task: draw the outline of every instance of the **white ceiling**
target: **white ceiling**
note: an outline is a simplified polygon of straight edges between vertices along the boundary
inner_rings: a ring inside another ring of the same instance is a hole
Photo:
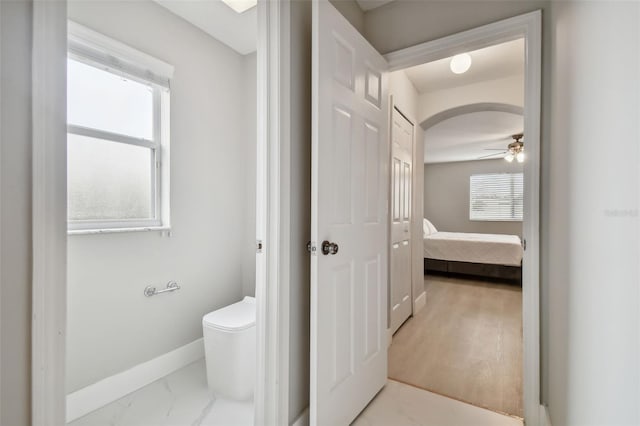
[[[356,0],[361,9],[365,12],[376,8],[391,2],[395,0]]]
[[[471,68],[463,74],[454,74],[449,67],[451,57],[406,69],[406,74],[420,93],[451,88],[520,74],[524,74],[524,38],[469,52],[472,58]]]
[[[425,147],[424,163],[438,163],[477,160],[490,154],[505,151],[508,144],[513,141],[511,135],[521,133],[523,129],[523,115],[498,111],[484,111],[464,114],[450,118],[439,123],[426,130],[424,135]],[[500,154],[485,159],[501,158]]]
[[[220,0],[153,0],[156,2],[233,49],[243,55],[256,51],[257,39],[257,15],[256,6],[240,14],[234,11]]]

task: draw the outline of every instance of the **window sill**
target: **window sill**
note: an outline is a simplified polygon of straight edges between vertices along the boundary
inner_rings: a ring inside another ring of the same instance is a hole
[[[122,228],[100,229],[82,229],[68,230],[67,233],[68,236],[75,235],[84,235],[101,234],[124,233],[134,232],[167,231],[171,231],[171,227],[161,226],[151,226],[149,227],[138,227]]]

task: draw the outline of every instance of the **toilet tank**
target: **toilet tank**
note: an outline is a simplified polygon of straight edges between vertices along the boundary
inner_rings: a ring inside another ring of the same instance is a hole
[[[256,329],[255,325],[256,311],[255,298],[246,296],[243,300],[205,315],[202,319],[205,350],[207,377],[209,390],[217,397],[224,397],[236,400],[247,400],[253,397],[255,385],[256,351]]]

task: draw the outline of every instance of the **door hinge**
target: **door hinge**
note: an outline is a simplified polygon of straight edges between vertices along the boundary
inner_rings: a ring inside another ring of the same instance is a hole
[[[313,242],[309,241],[307,244],[307,250],[310,254],[315,255],[317,251],[317,247],[315,242]]]
[[[263,251],[263,241],[261,240],[256,240],[256,253],[262,253]]]
[[[524,252],[525,250],[526,252],[527,244],[526,239],[523,239],[522,244]]]

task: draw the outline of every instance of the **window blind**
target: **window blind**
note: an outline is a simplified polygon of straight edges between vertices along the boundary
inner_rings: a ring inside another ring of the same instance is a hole
[[[522,221],[523,213],[523,173],[492,173],[488,174],[476,174],[470,176],[470,220],[483,221]]]

